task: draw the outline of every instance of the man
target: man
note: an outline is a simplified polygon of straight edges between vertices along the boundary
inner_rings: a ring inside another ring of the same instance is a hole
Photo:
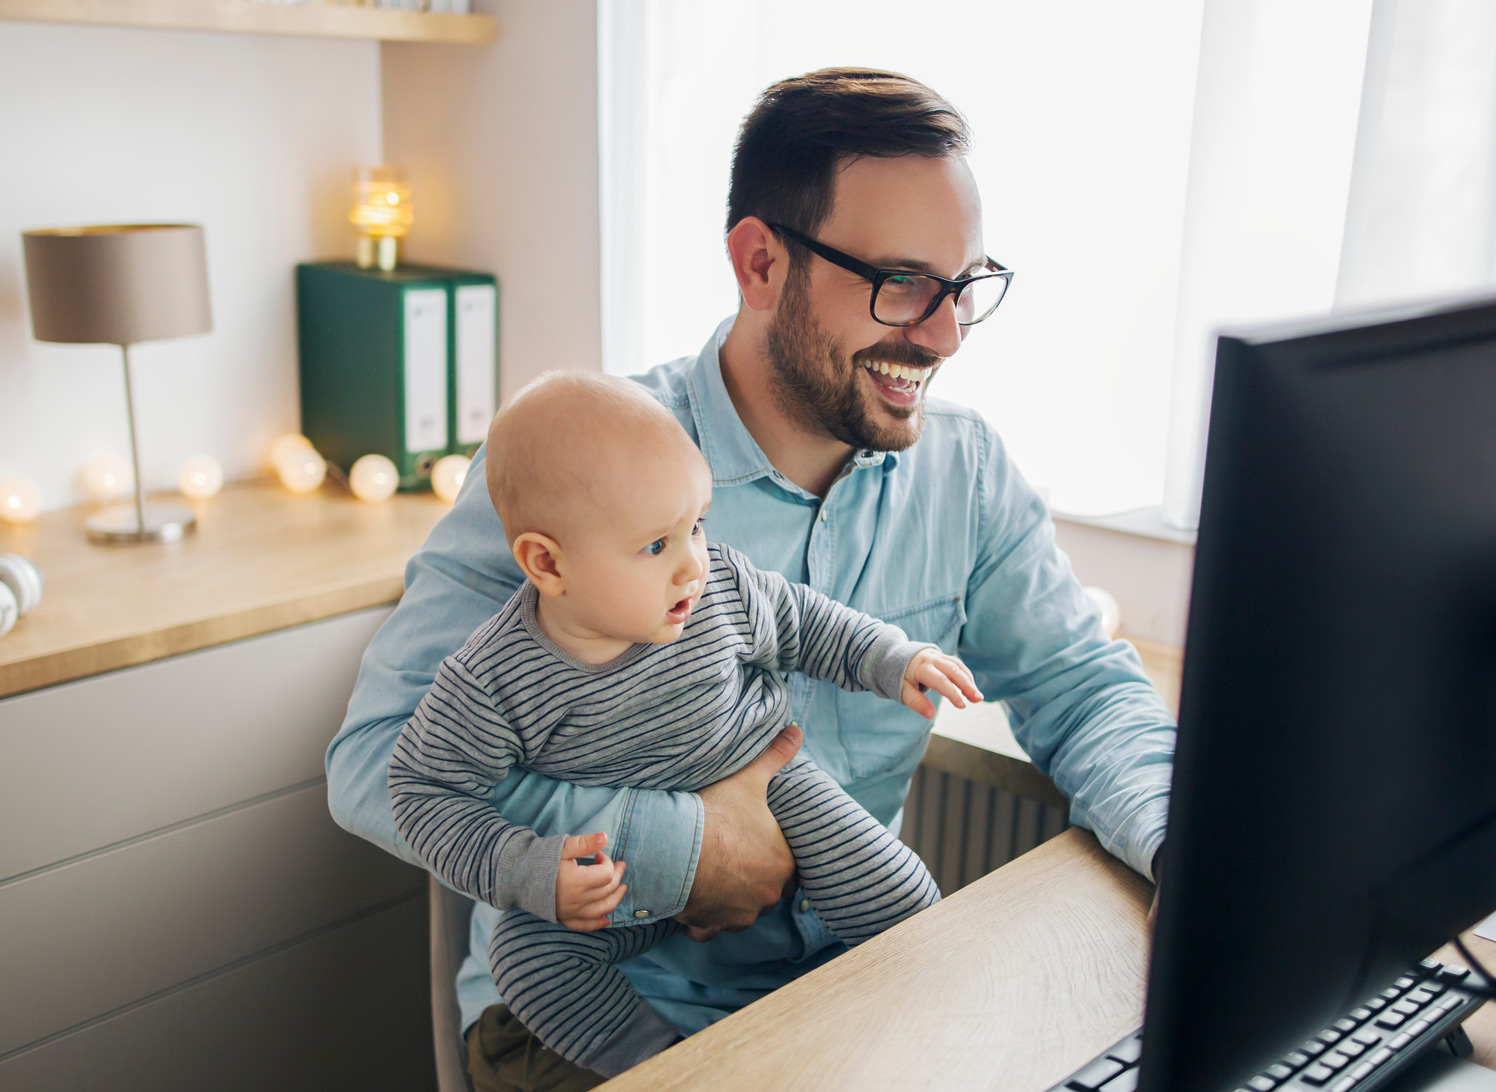
[[[1006,702],[1017,740],[1072,800],[1071,820],[1094,831],[1105,847],[1148,877],[1163,836],[1174,735],[1172,721],[1127,645],[1109,641],[1054,542],[1044,507],[1010,463],[994,431],[975,413],[926,398],[933,376],[959,348],[967,326],[990,315],[1011,276],[984,253],[979,196],[965,158],[969,133],[957,110],[923,85],[889,73],[829,69],[771,86],[743,125],[734,159],[726,240],[742,303],[699,355],[659,367],[638,380],[675,414],[707,457],[715,484],[707,535],[744,551],[751,560],[962,656],[987,697]],[[765,805],[765,784],[799,745],[791,728],[753,765],[697,794],[582,788],[520,773],[501,784],[493,803],[508,818],[549,834],[604,830],[615,859],[629,863],[628,887],[613,913],[614,922],[678,916],[704,944],[679,938],[623,967],[661,1015],[691,1033],[831,958],[841,950],[793,889],[792,859]],[[409,566],[405,598],[367,651],[345,724],[328,753],[330,805],[339,823],[410,860],[414,857],[395,832],[384,778],[393,743],[445,657],[506,600],[521,580],[511,560],[492,560],[503,535],[477,473]],[[813,757],[880,821],[894,824],[926,739],[927,722],[906,709],[795,676],[792,707]],[[586,1088],[597,1080],[538,1047],[501,1004],[488,975],[484,945],[498,912],[476,908],[473,952],[458,979],[473,1079],[479,1088]]]

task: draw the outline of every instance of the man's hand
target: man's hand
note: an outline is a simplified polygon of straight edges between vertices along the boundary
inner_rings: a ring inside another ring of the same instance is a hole
[[[587,835],[569,836],[564,841],[556,884],[556,912],[558,921],[576,931],[596,931],[609,925],[608,916],[621,900],[628,888],[620,882],[627,864],[613,862],[602,850],[607,840],[606,834],[601,832]],[[597,863],[580,864],[578,858],[595,858]]]
[[[736,931],[750,926],[759,915],[795,889],[794,859],[780,829],[766,803],[767,786],[772,777],[797,754],[804,735],[796,725],[788,725],[758,758],[737,772],[699,791],[705,810],[702,843],[693,884],[685,908],[677,917],[693,940],[706,940],[721,930]]]
[[[927,718],[935,716],[935,706],[924,693],[931,687],[953,702],[959,708],[966,708],[967,701],[980,702],[983,696],[977,688],[971,673],[961,661],[934,648],[925,648],[914,655],[906,669],[902,687],[901,702]]]

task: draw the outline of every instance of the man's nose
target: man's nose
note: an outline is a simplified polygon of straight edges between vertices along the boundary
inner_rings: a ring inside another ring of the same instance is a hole
[[[950,357],[958,350],[964,337],[965,330],[957,321],[955,296],[949,294],[928,318],[915,326],[906,328],[906,337],[910,342],[920,345],[941,358]]]

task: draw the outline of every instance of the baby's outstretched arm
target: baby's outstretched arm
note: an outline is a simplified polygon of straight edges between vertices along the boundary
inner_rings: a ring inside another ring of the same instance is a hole
[[[960,660],[933,647],[927,647],[916,653],[905,670],[900,699],[904,704],[929,719],[935,715],[935,707],[925,693],[931,687],[953,702],[957,708],[965,708],[968,701],[979,702],[983,697],[970,672]]]

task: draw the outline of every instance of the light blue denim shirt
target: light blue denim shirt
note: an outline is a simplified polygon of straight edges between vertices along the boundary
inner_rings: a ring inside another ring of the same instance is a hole
[[[743,425],[723,385],[718,355],[730,319],[695,358],[681,358],[637,378],[674,414],[706,455],[715,483],[707,536],[740,549],[760,568],[772,569],[962,657],[987,699],[1005,703],[1017,741],[1072,801],[1070,820],[1093,831],[1108,850],[1145,875],[1163,837],[1175,734],[1172,718],[1143,674],[1131,646],[1109,640],[1054,540],[1045,507],[1015,469],[993,429],[974,411],[929,399],[923,437],[904,453],[859,452],[822,501],[777,472]],[[429,688],[440,662],[515,591],[522,579],[487,494],[480,450],[454,507],[407,566],[404,597],[365,653],[345,724],[329,747],[327,766],[331,812],[342,826],[418,864],[394,826],[385,778],[398,731]],[[517,770],[495,791],[494,804],[507,818],[546,833],[607,832],[612,855],[629,864],[627,896],[612,917],[617,924],[673,915],[685,907],[701,843],[703,806],[692,793],[578,787]],[[679,937],[622,968],[662,1014],[689,1032],[699,1029],[834,956],[842,947],[796,899],[786,900],[748,929],[698,944]],[[929,722],[903,705],[795,675],[791,681],[793,712],[811,755],[881,822],[894,826],[929,733]],[[457,982],[465,1027],[500,998],[487,972],[487,945],[498,912],[480,904],[472,918],[471,953]]]

